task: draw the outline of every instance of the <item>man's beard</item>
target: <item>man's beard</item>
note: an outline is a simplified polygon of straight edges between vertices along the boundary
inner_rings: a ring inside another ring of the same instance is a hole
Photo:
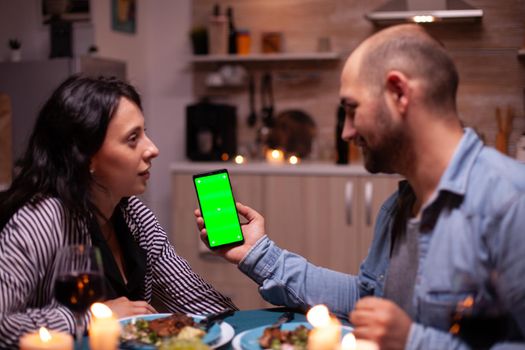
[[[397,173],[407,155],[407,149],[406,145],[407,139],[404,130],[399,126],[393,124],[389,118],[388,111],[384,105],[383,105],[378,118],[378,143],[370,148],[368,144],[365,140],[362,146],[362,150],[365,168],[371,173]]]

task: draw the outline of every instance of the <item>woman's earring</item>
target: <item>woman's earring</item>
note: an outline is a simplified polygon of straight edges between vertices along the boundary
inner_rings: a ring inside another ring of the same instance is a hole
[[[91,175],[93,175],[95,171],[94,169],[90,169],[89,171]]]

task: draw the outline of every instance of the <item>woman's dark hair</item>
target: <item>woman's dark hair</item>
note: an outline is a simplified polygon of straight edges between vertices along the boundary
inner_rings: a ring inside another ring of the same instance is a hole
[[[9,189],[0,193],[0,229],[2,229],[14,213],[26,203],[36,203],[44,197],[55,197],[62,201],[65,208],[72,214],[88,218],[92,205],[89,198],[89,191],[92,180],[89,170],[91,158],[102,146],[110,120],[116,111],[121,97],[125,97],[142,109],[139,93],[130,85],[114,78],[101,77],[97,78],[76,75],[67,79],[56,89],[40,111],[26,150],[17,163],[15,177]]]

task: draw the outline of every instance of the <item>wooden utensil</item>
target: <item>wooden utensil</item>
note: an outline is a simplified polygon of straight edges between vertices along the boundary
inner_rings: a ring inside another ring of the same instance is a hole
[[[508,142],[510,134],[512,130],[513,113],[512,109],[509,105],[503,113],[499,107],[496,108],[496,118],[498,129],[496,137],[496,141],[495,145],[496,149],[505,154],[508,154]]]

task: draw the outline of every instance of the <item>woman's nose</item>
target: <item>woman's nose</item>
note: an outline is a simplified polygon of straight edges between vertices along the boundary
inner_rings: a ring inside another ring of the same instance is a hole
[[[145,156],[148,158],[154,158],[158,156],[159,154],[159,150],[156,146],[151,139],[148,138],[148,144],[146,149]]]

